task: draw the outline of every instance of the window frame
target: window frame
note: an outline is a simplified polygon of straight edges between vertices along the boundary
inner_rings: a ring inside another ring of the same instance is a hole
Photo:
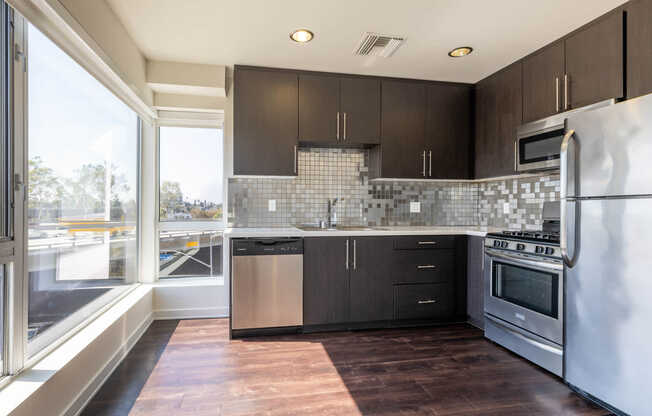
[[[198,119],[193,122],[179,123],[171,123],[160,120],[155,124],[155,146],[156,150],[155,171],[155,197],[156,221],[154,241],[155,241],[155,269],[156,273],[155,280],[168,282],[181,280],[186,281],[210,279],[212,280],[220,277],[220,275],[204,276],[198,276],[160,277],[160,235],[161,231],[172,231],[176,230],[205,232],[212,231],[223,233],[226,228],[228,214],[226,192],[228,181],[227,175],[225,175],[225,152],[224,127],[215,123],[211,120],[204,120]],[[161,147],[160,132],[162,127],[193,128],[222,130],[222,180],[223,190],[222,195],[223,203],[221,220],[167,221],[161,221],[160,214],[161,162],[160,164]],[[222,250],[222,259],[223,257],[224,244]]]

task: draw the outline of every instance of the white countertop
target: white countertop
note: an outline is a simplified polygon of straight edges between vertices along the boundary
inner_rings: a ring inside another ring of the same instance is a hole
[[[258,237],[299,237],[332,236],[381,236],[404,235],[467,235],[484,237],[488,232],[501,232],[503,229],[492,227],[468,226],[455,226],[451,227],[441,226],[381,226],[377,229],[360,231],[356,230],[317,230],[305,231],[294,227],[274,228],[228,228],[224,230],[224,237],[229,238]]]

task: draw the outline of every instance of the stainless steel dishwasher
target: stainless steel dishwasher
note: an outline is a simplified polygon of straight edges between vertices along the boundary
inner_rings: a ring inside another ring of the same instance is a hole
[[[250,239],[232,239],[232,330],[290,327],[303,326],[303,238],[252,238]]]

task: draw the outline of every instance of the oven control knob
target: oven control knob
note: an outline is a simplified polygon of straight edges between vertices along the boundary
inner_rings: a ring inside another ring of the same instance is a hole
[[[494,240],[493,245],[495,247],[500,247],[501,243],[499,240]]]
[[[550,247],[546,247],[545,252],[546,255],[553,255],[554,253],[554,248]]]
[[[507,241],[502,241],[501,246],[501,248],[507,248],[509,244]]]
[[[520,243],[518,245],[517,243],[516,249],[520,251],[525,250],[525,245]]]
[[[536,246],[535,251],[536,254],[543,254],[544,252],[544,247],[540,246]]]

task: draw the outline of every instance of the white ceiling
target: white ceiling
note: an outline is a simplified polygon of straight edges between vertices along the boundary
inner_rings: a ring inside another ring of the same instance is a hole
[[[225,65],[242,64],[350,73],[465,82],[475,82],[625,2],[624,0],[314,0],[107,0],[147,59]],[[406,36],[408,40],[390,59],[354,56],[353,51],[364,31]],[[305,45],[299,45],[289,40],[289,32],[305,26],[315,33],[315,40]],[[468,45],[475,49],[471,55],[457,59],[449,58],[446,52],[455,47]]]

